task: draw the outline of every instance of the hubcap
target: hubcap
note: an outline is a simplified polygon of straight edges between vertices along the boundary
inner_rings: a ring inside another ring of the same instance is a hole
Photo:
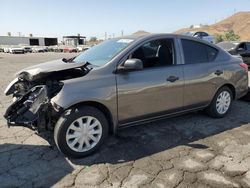
[[[216,108],[218,113],[221,114],[225,114],[228,110],[230,106],[231,102],[231,96],[229,92],[228,91],[225,91],[221,92],[217,98],[216,103]]]
[[[96,146],[100,140],[102,135],[102,127],[100,122],[95,118],[91,116],[84,116],[75,120],[69,127],[66,133],[66,140],[67,144],[70,148],[71,149],[77,152],[84,152],[89,150]]]

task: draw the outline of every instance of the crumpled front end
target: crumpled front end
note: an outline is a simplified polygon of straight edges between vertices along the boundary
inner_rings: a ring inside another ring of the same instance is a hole
[[[13,95],[13,102],[6,111],[4,116],[7,120],[9,126],[23,126],[28,127],[34,130],[38,130],[39,132],[43,130],[52,130],[57,120],[61,114],[63,110],[61,107],[55,104],[52,104],[51,99],[57,95],[60,91],[64,85],[63,81],[65,80],[77,78],[85,76],[91,69],[87,68],[87,63],[75,63],[67,64],[61,61],[54,61],[51,62],[34,66],[31,67],[19,72],[17,76],[8,86],[5,91],[6,95]]]
[[[52,130],[53,128],[52,124],[56,122],[53,121],[60,115],[59,110],[54,108],[54,107],[51,103],[51,99],[60,91],[63,86],[62,82],[54,80],[47,80],[45,79],[37,81],[37,80],[33,81],[29,81],[25,79],[19,77],[13,80],[6,89],[5,92],[6,95],[13,95],[13,103],[8,107],[4,116],[7,120],[8,126],[24,126],[40,132],[44,130]]]
[[[49,129],[48,124],[49,126],[50,116],[48,116],[49,112],[53,113],[52,112],[53,108],[52,110],[50,103],[50,100],[48,96],[48,87],[45,85],[38,85],[29,90],[27,93],[20,97],[15,100],[13,104],[12,103],[6,111],[6,112],[4,116],[7,120],[9,126],[23,126],[40,131],[44,129]]]

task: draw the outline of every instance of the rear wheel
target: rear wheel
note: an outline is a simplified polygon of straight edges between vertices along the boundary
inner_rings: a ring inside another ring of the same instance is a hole
[[[96,151],[101,145],[105,140],[108,135],[108,122],[106,118],[102,112],[95,108],[88,106],[77,108],[68,110],[60,117],[55,127],[54,134],[54,139],[57,146],[61,152],[70,157],[77,158],[83,157],[88,155]]]
[[[214,97],[210,105],[207,109],[207,113],[211,116],[217,118],[221,118],[226,116],[226,115],[229,111],[231,107],[233,99],[232,90],[225,86],[218,90],[218,91]]]

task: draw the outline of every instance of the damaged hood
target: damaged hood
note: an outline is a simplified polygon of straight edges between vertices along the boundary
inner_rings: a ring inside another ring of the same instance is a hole
[[[28,80],[32,80],[38,78],[36,77],[41,77],[41,75],[42,75],[53,72],[57,72],[70,69],[76,68],[80,68],[86,65],[86,62],[80,62],[82,63],[74,62],[65,62],[60,59],[56,60],[55,60],[40,64],[25,68],[17,73],[16,74],[17,77],[24,76],[27,78],[28,76]]]

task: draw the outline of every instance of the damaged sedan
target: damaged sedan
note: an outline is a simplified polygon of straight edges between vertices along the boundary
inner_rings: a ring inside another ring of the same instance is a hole
[[[68,59],[56,60],[26,68],[17,73],[17,77],[13,80],[5,90],[5,95],[13,95],[13,102],[6,111],[4,116],[7,120],[9,126],[24,126],[39,132],[50,130],[54,132],[54,139],[59,150],[68,156],[77,158],[86,156],[97,150],[104,142],[109,134],[114,134],[121,128],[152,121],[193,111],[204,110],[212,117],[221,118],[227,115],[232,105],[233,100],[243,97],[248,91],[248,67],[239,58],[235,58],[225,51],[210,43],[186,36],[163,34],[148,34],[140,36],[136,35],[108,40],[87,50],[78,56]]]

